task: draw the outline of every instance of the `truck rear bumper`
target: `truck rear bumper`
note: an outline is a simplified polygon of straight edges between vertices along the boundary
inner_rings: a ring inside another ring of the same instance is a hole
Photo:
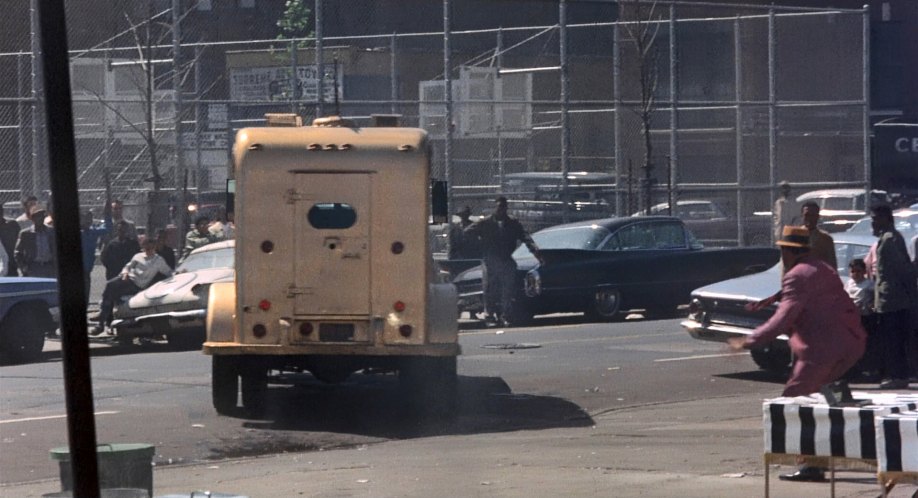
[[[347,344],[295,345],[262,345],[225,342],[209,342],[203,344],[203,353],[210,355],[250,355],[323,356],[434,356],[442,357],[457,356],[461,353],[461,347],[456,343],[415,345],[390,345],[384,346]]]

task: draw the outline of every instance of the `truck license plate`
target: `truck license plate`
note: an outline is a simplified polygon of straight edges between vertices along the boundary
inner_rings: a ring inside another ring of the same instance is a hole
[[[354,324],[330,323],[321,323],[319,326],[319,340],[323,342],[350,342],[354,340]]]

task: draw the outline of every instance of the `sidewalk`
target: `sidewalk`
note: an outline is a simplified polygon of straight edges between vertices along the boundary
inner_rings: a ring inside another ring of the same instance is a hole
[[[155,496],[202,490],[255,497],[445,497],[495,496],[521,498],[566,496],[657,497],[705,498],[735,496],[764,496],[764,470],[762,465],[761,400],[733,397],[638,408],[593,415],[594,427],[550,429],[421,438],[339,450],[286,454],[181,466],[156,467],[154,474]],[[872,497],[881,494],[874,473],[841,471],[837,472],[836,497]],[[777,480],[777,474],[791,470],[790,466],[771,470],[771,497],[788,498],[829,496],[829,483],[788,483]],[[60,489],[57,479],[0,488],[0,497],[37,497]],[[912,496],[916,487],[902,484],[890,495],[897,498]]]

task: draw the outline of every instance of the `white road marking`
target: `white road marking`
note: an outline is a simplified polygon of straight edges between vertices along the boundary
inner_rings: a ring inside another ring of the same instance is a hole
[[[678,361],[699,359],[716,358],[724,357],[741,356],[745,356],[750,354],[747,352],[739,352],[735,353],[714,354],[710,355],[700,355],[685,357],[671,358],[667,358],[654,360],[654,362],[665,362]]]
[[[58,415],[38,417],[33,417],[17,419],[5,420],[0,421],[0,424],[4,424],[22,422],[27,422],[45,420],[49,420],[66,418],[68,416],[65,414],[63,415]],[[94,413],[96,416],[103,415],[108,415],[121,413],[118,411],[102,411]]]

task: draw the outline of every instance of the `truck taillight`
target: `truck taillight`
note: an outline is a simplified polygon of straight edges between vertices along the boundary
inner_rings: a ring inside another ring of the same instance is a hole
[[[399,332],[402,336],[406,338],[411,336],[413,332],[413,327],[410,325],[404,324],[406,325],[401,325],[399,328]]]
[[[262,338],[266,336],[267,334],[267,328],[262,324],[256,324],[255,326],[254,324],[252,331],[253,331],[253,335],[258,338]]]
[[[314,329],[313,324],[308,322],[304,322],[300,324],[299,329],[299,333],[304,336],[307,336],[312,334]]]
[[[268,311],[271,309],[271,305],[272,305],[270,301],[266,299],[264,299],[259,302],[259,308],[264,311]]]
[[[405,311],[406,307],[405,303],[401,301],[396,301],[393,305],[393,309],[397,312],[401,312]]]

